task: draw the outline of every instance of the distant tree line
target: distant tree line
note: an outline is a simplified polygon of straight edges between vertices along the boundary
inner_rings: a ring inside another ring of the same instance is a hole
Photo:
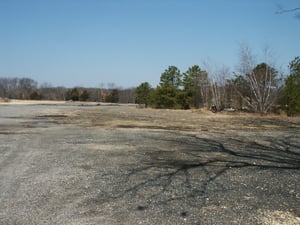
[[[29,78],[0,78],[0,97],[12,98],[17,99],[29,99],[34,90],[36,90],[37,86],[37,82]]]
[[[113,87],[109,88],[93,88],[75,87],[71,88],[61,87],[54,87],[50,84],[45,83],[39,86],[37,82],[30,78],[0,78],[0,98],[14,99],[33,100],[52,100],[75,101],[83,101],[100,102],[123,103],[135,103],[135,88],[131,88],[125,89]]]

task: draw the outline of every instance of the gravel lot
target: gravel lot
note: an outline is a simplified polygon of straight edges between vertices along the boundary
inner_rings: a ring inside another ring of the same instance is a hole
[[[273,116],[260,117],[242,114],[213,114],[209,112],[194,111],[139,109],[134,106],[105,105],[73,103],[57,104],[7,104],[0,104],[0,224],[86,225],[153,224],[190,224],[194,225],[211,224],[275,224],[295,225],[300,223],[300,120]]]

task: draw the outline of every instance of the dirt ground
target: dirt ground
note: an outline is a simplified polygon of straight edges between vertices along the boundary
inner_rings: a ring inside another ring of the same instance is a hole
[[[74,225],[165,224],[190,224],[194,225],[211,224],[228,224],[295,225],[300,223],[300,119],[275,116],[257,116],[249,114],[229,113],[214,113],[198,110],[165,110],[141,109],[133,105],[113,105],[109,104],[60,102],[9,102],[0,104],[0,224],[52,224]]]

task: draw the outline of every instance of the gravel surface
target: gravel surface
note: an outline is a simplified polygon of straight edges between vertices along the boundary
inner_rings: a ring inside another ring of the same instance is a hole
[[[64,103],[66,104],[22,105],[4,104],[0,106],[0,224],[90,225],[149,224],[190,224],[194,225],[211,224],[273,224],[300,225],[300,119],[291,119],[274,116],[262,117],[241,114],[212,114],[208,112],[141,109],[130,106]]]

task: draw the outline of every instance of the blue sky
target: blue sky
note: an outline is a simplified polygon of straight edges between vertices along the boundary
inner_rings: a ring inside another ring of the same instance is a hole
[[[247,44],[259,58],[262,49],[267,45],[273,50],[277,66],[285,69],[290,61],[295,57],[300,55],[300,19],[294,18],[294,13],[276,14],[279,5],[287,8],[300,7],[300,0],[0,0],[0,77],[29,77],[41,83],[47,82],[55,86],[61,85],[68,87],[78,86],[91,87],[98,87],[102,84],[114,83],[118,86],[127,87],[137,86],[142,82],[147,81],[154,86],[158,84],[161,73],[171,65],[176,65],[183,73],[191,66],[196,64],[202,67],[203,61],[209,61],[218,66],[226,65],[234,72],[239,61],[239,49],[241,44]]]

